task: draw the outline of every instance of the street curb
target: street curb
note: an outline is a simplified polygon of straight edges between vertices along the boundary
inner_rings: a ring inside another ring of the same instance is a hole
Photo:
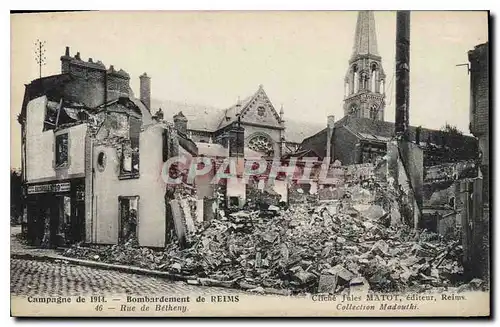
[[[57,255],[35,255],[27,253],[22,254],[18,253],[11,253],[11,259],[18,259],[44,261],[65,261],[77,265],[90,267],[100,269],[118,271],[131,274],[137,274],[162,278],[175,281],[182,281],[190,285],[200,285],[204,286],[217,287],[239,290],[246,293],[256,293],[249,290],[235,287],[235,281],[222,281],[194,276],[185,276],[162,271],[154,270],[131,266],[112,264],[101,262],[71,258]],[[270,288],[263,288],[257,293],[279,296],[290,296],[286,290],[282,290]]]
[[[131,266],[112,264],[101,262],[85,260],[53,255],[44,255],[22,254],[11,253],[11,259],[39,260],[40,261],[58,261],[56,260],[64,261],[78,265],[108,270],[113,270],[133,274],[138,274],[163,278],[178,281],[196,280],[198,278],[194,276],[186,276],[160,271]]]

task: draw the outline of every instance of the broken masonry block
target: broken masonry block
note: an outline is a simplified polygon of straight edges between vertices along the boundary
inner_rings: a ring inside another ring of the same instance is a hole
[[[256,254],[255,261],[255,268],[260,268],[262,265],[262,256],[261,252],[257,252]]]
[[[339,278],[338,283],[343,284],[349,283],[349,282],[353,277],[354,279],[354,274],[339,264],[328,270],[326,271],[331,275],[337,275]]]
[[[267,268],[270,266],[269,260],[267,259],[262,259],[262,267]]]
[[[298,285],[303,285],[308,284],[316,279],[316,277],[314,274],[307,272],[303,270],[299,270],[299,271],[293,274],[292,276],[292,280],[300,284]]]
[[[336,275],[320,275],[317,292],[320,293],[328,293],[333,294],[335,291],[337,284],[338,276]]]
[[[382,240],[378,240],[373,246],[371,250],[374,254],[382,256],[385,255],[385,256],[389,256],[388,252],[389,248],[389,247],[386,242]]]
[[[337,236],[336,242],[340,244],[342,244],[346,242],[346,239],[340,236],[338,238]]]
[[[361,212],[362,217],[366,219],[377,221],[379,220],[386,215],[386,213],[382,207],[378,205],[371,205],[370,207],[365,210]]]
[[[177,272],[180,272],[182,268],[180,264],[178,263],[174,263],[173,265],[172,263],[171,269]]]
[[[274,242],[278,236],[278,234],[273,232],[263,233],[262,238],[263,240],[270,243],[274,243]]]
[[[355,277],[350,281],[349,286],[349,292],[352,293],[366,293],[370,290],[370,286],[367,280],[363,277]]]
[[[239,287],[246,290],[249,290],[257,288],[257,285],[248,283],[243,281],[242,281],[240,282],[239,283]]]

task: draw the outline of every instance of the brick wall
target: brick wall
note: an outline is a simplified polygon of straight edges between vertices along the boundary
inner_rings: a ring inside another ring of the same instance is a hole
[[[123,75],[114,73],[108,71],[107,78],[107,86],[108,92],[107,97],[107,101],[115,100],[122,96],[129,96],[129,78]]]
[[[310,137],[303,140],[301,147],[305,149],[311,149],[321,157],[322,157],[326,156],[327,134],[327,129],[325,129]]]
[[[102,104],[105,100],[105,77],[106,71],[104,70],[90,68],[83,65],[70,65],[70,73],[74,79],[65,84],[64,89],[65,96],[68,100],[80,103],[92,108]]]
[[[358,182],[362,180],[366,180],[372,178],[374,178],[374,174],[375,166],[369,163],[359,164],[349,165],[345,167],[345,182],[348,183]]]
[[[71,80],[64,85],[64,98],[73,102],[82,103],[88,107],[93,108],[103,104],[104,102],[116,99],[121,96],[132,96],[130,86],[130,77],[124,70],[115,70],[112,64],[108,71],[101,61],[94,62],[91,57],[86,61],[82,60],[78,52],[73,58],[69,54],[69,48],[67,48],[65,55],[61,57],[61,73],[71,75]]]
[[[471,85],[471,132],[476,136],[484,134],[488,132],[489,116],[489,70],[488,43],[487,43],[476,46],[474,50],[469,51],[468,55],[470,63]]]

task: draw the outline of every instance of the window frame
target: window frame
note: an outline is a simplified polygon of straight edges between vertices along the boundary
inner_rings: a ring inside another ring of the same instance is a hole
[[[55,169],[59,169],[68,168],[70,164],[70,144],[69,131],[59,133],[55,134],[54,141],[54,157],[53,161],[54,165],[53,165]],[[58,140],[59,140],[64,137],[66,138],[66,157],[64,161],[63,162],[59,162],[59,153]]]
[[[121,144],[121,152],[120,163],[119,178],[120,180],[127,179],[136,179],[140,177],[140,132],[137,133],[137,137],[136,141],[132,140],[132,133],[131,129],[132,119],[137,119],[140,123],[140,119],[130,116],[132,115],[127,115],[128,128],[128,134],[129,138],[128,141]],[[124,170],[124,164],[125,160],[124,151],[127,147],[131,152],[131,171],[129,172]],[[136,171],[134,169],[134,162],[138,163],[138,167]],[[136,143],[138,149],[135,151],[132,143]]]
[[[122,143],[121,148],[120,166],[119,179],[136,179],[140,177],[140,151],[134,152],[130,144],[124,143]],[[125,155],[124,157],[124,149],[129,146],[131,153],[130,159],[131,161],[131,172],[124,170]],[[137,170],[135,172],[133,167],[134,163],[134,156],[136,156],[138,160],[138,164],[139,166]]]

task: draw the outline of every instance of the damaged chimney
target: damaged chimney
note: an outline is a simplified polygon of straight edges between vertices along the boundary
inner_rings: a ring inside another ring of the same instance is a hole
[[[70,56],[70,50],[69,46],[66,46],[65,53],[64,55],[60,57],[61,63],[61,72],[62,74],[67,73],[69,73],[70,69],[69,67],[70,65],[70,60],[72,59]]]
[[[151,78],[145,73],[139,77],[140,79],[140,99],[144,104],[149,111],[151,110],[151,88],[150,90],[151,84]]]
[[[332,138],[334,129],[335,117],[336,116],[330,115],[327,118],[327,132],[326,153],[326,157],[330,158],[330,162],[334,161],[333,160],[333,155],[334,155]]]
[[[187,134],[187,124],[188,120],[187,119],[182,112],[181,110],[178,114],[174,115],[173,120],[174,118],[174,123],[175,127],[177,130],[185,135]]]

